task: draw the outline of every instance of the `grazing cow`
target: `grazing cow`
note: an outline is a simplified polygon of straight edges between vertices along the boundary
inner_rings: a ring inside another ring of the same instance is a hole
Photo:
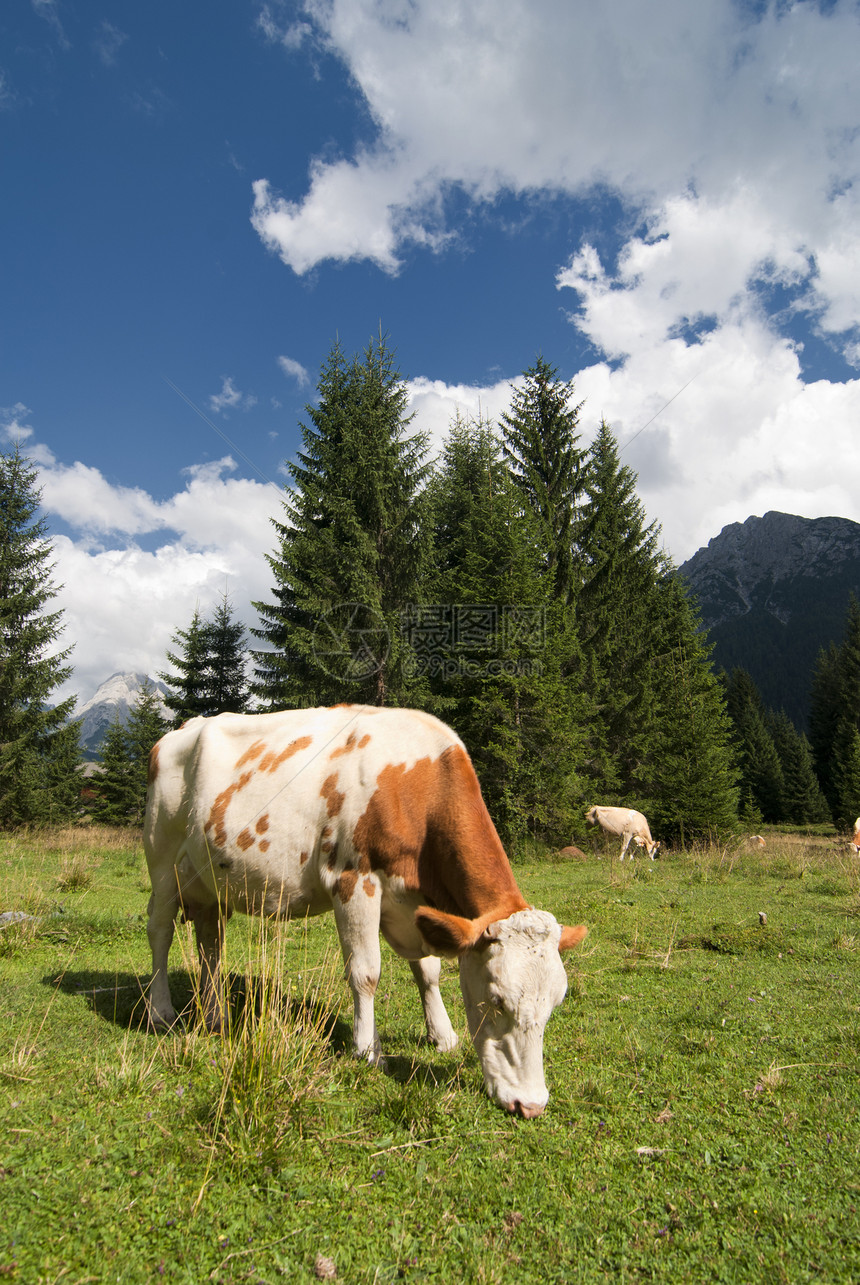
[[[854,831],[851,843],[852,848],[855,854],[856,855],[860,854],[860,816],[855,820],[854,827]]]
[[[440,956],[457,957],[467,1017],[489,1095],[508,1111],[529,1119],[542,1113],[548,1098],[543,1069],[543,1030],[568,988],[560,954],[586,937],[586,926],[562,927],[551,914],[531,908],[522,896],[483,800],[471,761],[457,735],[435,718],[417,711],[341,705],[337,708],[196,718],[163,737],[152,750],[144,843],[152,887],[148,925],[154,972],[147,1000],[151,1024],[162,1029],[176,1022],[168,985],[168,955],[178,911],[195,923],[201,965],[203,1014],[209,1029],[220,1028],[222,998],[219,974],[224,925],[234,910],[288,918],[333,910],[354,1003],[354,1049],[373,1064],[382,1060],[373,1007],[381,965],[379,932],[410,966],[421,995],[429,1040],[440,1050],[452,1050],[458,1041],[439,993]]]
[[[632,839],[638,848],[644,847],[652,861],[660,845],[652,839],[648,822],[643,814],[632,809],[603,806],[594,806],[586,813],[586,821],[591,825],[599,825],[604,832],[621,837],[623,841],[619,860],[623,860]]]
[[[764,849],[766,845],[765,839],[760,835],[749,835],[749,841],[750,845],[760,850]]]

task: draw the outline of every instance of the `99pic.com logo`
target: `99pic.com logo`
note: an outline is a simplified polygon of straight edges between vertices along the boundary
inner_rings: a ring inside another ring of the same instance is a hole
[[[389,630],[382,614],[366,604],[347,602],[336,604],[323,613],[317,622],[313,636],[313,652],[316,662],[327,675],[342,681],[363,682],[380,671],[388,658],[391,642]]]

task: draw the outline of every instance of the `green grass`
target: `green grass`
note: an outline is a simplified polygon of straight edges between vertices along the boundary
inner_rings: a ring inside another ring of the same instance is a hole
[[[526,896],[567,922],[588,922],[591,935],[567,960],[570,993],[547,1027],[544,1054],[551,1101],[543,1118],[528,1122],[507,1117],[486,1099],[468,1038],[454,965],[446,965],[442,990],[463,1045],[443,1056],[424,1042],[420,1005],[408,968],[385,948],[376,1010],[388,1068],[376,1071],[350,1057],[351,1007],[331,916],[279,926],[235,918],[229,926],[230,1029],[224,1038],[206,1036],[192,1021],[184,1032],[157,1037],[142,1026],[140,986],[150,968],[145,928],[147,883],[137,835],[97,830],[40,838],[0,837],[0,910],[22,909],[35,917],[0,933],[0,1275],[23,1281],[312,1282],[317,1255],[333,1260],[341,1282],[767,1281],[860,1280],[860,1045],[857,978],[860,961],[860,895],[856,865],[827,838],[769,834],[765,853],[713,849],[667,854],[659,862],[537,861],[533,852],[515,871]],[[183,927],[171,956],[173,997],[193,1006],[193,943]]]

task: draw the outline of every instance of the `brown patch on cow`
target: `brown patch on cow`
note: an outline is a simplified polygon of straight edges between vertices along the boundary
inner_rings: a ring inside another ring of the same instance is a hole
[[[342,903],[348,902],[354,893],[358,877],[355,871],[351,870],[347,870],[341,874],[335,886],[335,890]]]
[[[365,877],[362,884],[364,892],[368,897],[373,898],[375,895],[375,886],[373,882],[369,877]]]
[[[246,828],[236,837],[236,844],[243,852],[254,845],[255,839],[251,832]]]
[[[309,853],[306,851],[302,851],[300,854],[300,865],[304,865],[309,858]]]
[[[263,834],[269,829],[269,819],[268,814],[265,814],[256,821],[255,828],[257,834]]]
[[[527,907],[480,792],[478,781],[468,756],[460,745],[453,745],[436,758],[424,757],[407,770],[403,763],[386,766],[377,777],[377,787],[355,828],[352,844],[374,871],[402,878],[407,889],[421,892],[431,904],[446,912],[477,918],[501,919]]]
[[[358,749],[364,749],[371,739],[370,733],[366,733],[361,739],[358,743]]]
[[[338,815],[342,808],[346,795],[336,789],[338,778],[337,773],[333,773],[324,780],[320,793],[326,801],[328,816],[332,817]]]
[[[151,749],[148,760],[147,783],[151,786],[155,781],[158,773],[159,741]]]
[[[354,730],[349,735],[345,744],[333,750],[329,756],[329,760],[333,760],[344,755],[351,753],[357,748],[357,737]]]
[[[215,846],[221,847],[225,846],[227,839],[225,820],[227,810],[234,795],[243,789],[251,779],[252,773],[248,772],[242,774],[238,780],[229,786],[217,796],[210,811],[210,815],[204,826],[204,832],[208,833],[214,827],[213,839]]]
[[[291,742],[277,755],[270,751],[260,760],[259,769],[271,773],[275,772],[282,764],[294,755],[312,744],[312,738],[308,736],[303,736]]]
[[[333,870],[336,868],[338,855],[336,847],[333,845],[329,845],[330,850],[328,850],[327,863],[326,863],[329,870]]]
[[[234,766],[237,770],[261,755],[265,751],[266,747],[265,742],[258,740],[253,743],[240,757]]]
[[[261,853],[265,853],[269,849],[270,845],[270,841],[266,839],[262,839],[259,843],[259,849]]]

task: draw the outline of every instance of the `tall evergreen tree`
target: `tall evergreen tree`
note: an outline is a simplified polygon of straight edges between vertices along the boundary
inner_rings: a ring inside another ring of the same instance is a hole
[[[659,582],[661,632],[664,649],[653,661],[656,716],[650,727],[649,779],[646,789],[654,802],[648,804],[653,826],[661,838],[678,838],[683,844],[691,838],[713,838],[730,832],[737,825],[737,773],[731,739],[731,725],[725,706],[722,689],[710,666],[709,649],[700,631],[698,616],[681,579],[669,572]]]
[[[834,645],[820,653],[812,685],[809,724],[809,737],[817,774],[835,824],[841,827],[854,820],[860,809],[860,799],[853,799],[851,783],[853,779],[854,732],[860,730],[860,605],[852,593],[849,601],[842,641],[838,647]]]
[[[148,678],[140,690],[125,727],[117,721],[109,728],[102,750],[103,773],[97,780],[97,796],[92,809],[95,819],[106,823],[139,826],[143,823],[151,749],[171,726],[162,714],[159,694]]]
[[[777,823],[785,819],[785,787],[782,763],[767,723],[759,691],[748,671],[735,667],[726,684],[726,704],[733,730],[733,738],[740,770],[740,796],[748,808],[750,802],[754,810],[767,823]]]
[[[63,629],[61,612],[46,609],[59,591],[50,578],[54,568],[44,521],[36,517],[40,498],[34,466],[17,451],[0,455],[0,827],[63,821],[76,811],[80,796],[78,723],[69,721],[74,709],[74,697],[51,706],[51,695],[73,672],[67,661],[72,649],[55,650]]]
[[[177,650],[166,654],[179,673],[163,672],[158,675],[171,689],[165,698],[165,703],[175,714],[174,725],[179,726],[187,719],[198,715],[211,716],[224,712],[243,713],[248,709],[248,682],[245,670],[245,626],[235,618],[226,592],[209,619],[204,621],[196,607],[188,628],[176,631],[172,640]]]
[[[170,688],[164,699],[167,706],[174,714],[174,725],[178,727],[189,718],[211,713],[209,691],[209,677],[208,673],[210,658],[207,627],[196,606],[187,629],[177,629],[172,640],[175,651],[167,651],[167,659],[177,672],[165,671],[157,675]]]
[[[383,335],[349,363],[335,344],[320,375],[318,404],[306,407],[310,424],[301,426],[304,448],[289,466],[293,484],[284,502],[285,521],[275,524],[279,548],[268,559],[275,577],[275,603],[254,603],[263,623],[252,633],[270,648],[255,652],[255,693],[271,706],[318,704],[347,699],[381,704],[402,701],[408,689],[408,659],[399,627],[402,608],[416,601],[426,550],[426,525],[422,525],[423,489],[428,472],[426,435],[409,435],[410,416],[406,415],[407,391]]]
[[[669,565],[658,547],[659,527],[647,524],[644,507],[637,494],[637,474],[621,463],[614,434],[604,420],[589,451],[584,484],[586,499],[582,507],[578,544],[580,583],[576,604],[577,625],[588,666],[589,693],[597,709],[597,717],[590,730],[590,759],[597,792],[627,798],[641,794],[643,782],[641,767],[648,755],[648,742],[653,715],[652,658],[661,645],[662,623],[657,585]]]
[[[492,815],[506,842],[527,831],[544,837],[570,835],[573,801],[581,795],[575,771],[581,737],[582,703],[578,685],[564,677],[579,658],[569,613],[555,597],[551,579],[546,576],[541,525],[503,464],[499,442],[489,423],[457,420],[452,426],[431,491],[434,517],[434,570],[426,595],[434,603],[425,638],[413,639],[416,656],[425,662],[431,689],[430,706],[450,721],[469,747]]]
[[[811,751],[807,738],[798,732],[788,715],[781,711],[779,713],[767,712],[765,722],[780,761],[782,773],[782,792],[783,806],[781,820],[797,825],[812,824],[829,820],[829,811],[815,774]]]
[[[208,625],[210,694],[213,713],[225,712],[240,713],[247,712],[249,700],[249,686],[245,668],[246,652],[245,646],[246,632],[244,625],[234,617],[233,610],[226,592],[216,608]]]
[[[544,569],[551,578],[555,597],[569,604],[574,594],[574,548],[577,505],[581,491],[584,453],[579,447],[578,418],[583,403],[573,404],[574,384],[559,379],[557,370],[539,355],[534,366],[525,371],[523,386],[514,392],[510,410],[499,417],[504,433],[503,451],[524,502],[536,514],[543,551]]]

